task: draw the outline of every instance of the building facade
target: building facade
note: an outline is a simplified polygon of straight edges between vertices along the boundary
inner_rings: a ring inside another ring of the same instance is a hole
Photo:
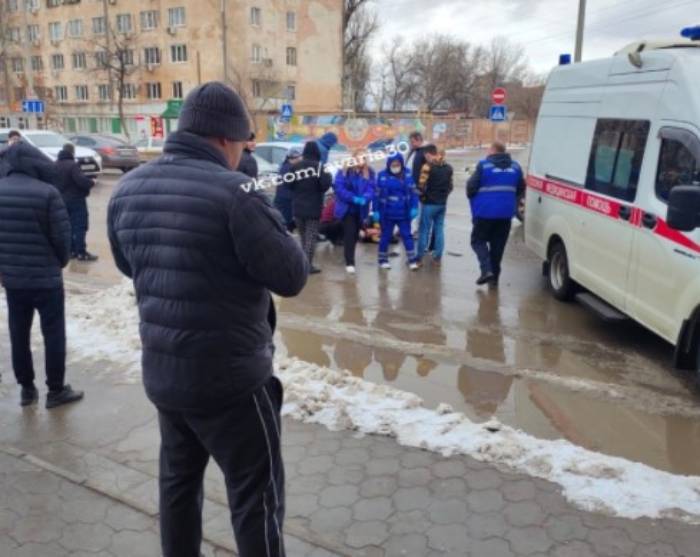
[[[240,91],[251,112],[262,113],[278,110],[283,103],[289,103],[299,112],[332,112],[341,108],[342,42],[342,0],[0,0],[0,127],[48,127],[65,131],[123,133],[122,121],[130,136],[157,135],[174,127],[182,98],[199,83],[214,80],[225,80]],[[31,115],[22,112],[22,101],[31,98],[44,100],[45,114]]]

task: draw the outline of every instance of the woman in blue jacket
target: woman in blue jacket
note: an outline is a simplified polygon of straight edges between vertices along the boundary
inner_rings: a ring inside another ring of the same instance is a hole
[[[375,173],[366,162],[366,153],[356,152],[351,160],[354,164],[339,171],[335,177],[334,186],[336,200],[335,217],[343,223],[344,245],[344,253],[346,265],[346,271],[350,274],[355,274],[355,251],[360,229],[362,224],[369,214],[369,205],[374,196]]]
[[[404,245],[411,270],[418,270],[417,256],[414,242],[411,232],[411,222],[418,215],[418,197],[411,171],[406,168],[404,158],[399,152],[387,159],[387,168],[378,174],[376,193],[373,203],[374,219],[380,223],[381,229],[381,237],[379,247],[379,264],[382,269],[391,269],[388,258],[388,247],[395,228],[398,226]]]

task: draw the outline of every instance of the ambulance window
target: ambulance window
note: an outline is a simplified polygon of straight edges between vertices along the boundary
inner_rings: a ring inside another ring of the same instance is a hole
[[[662,141],[656,181],[656,193],[660,200],[667,201],[671,190],[678,185],[700,185],[700,141],[693,135],[682,130],[674,130],[672,131],[661,131]]]
[[[628,201],[634,201],[650,126],[648,121],[602,119],[597,122],[590,158],[586,185],[587,189]]]

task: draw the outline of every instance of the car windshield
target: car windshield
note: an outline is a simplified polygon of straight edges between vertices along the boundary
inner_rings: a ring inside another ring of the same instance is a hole
[[[56,147],[61,148],[65,144],[70,142],[66,137],[56,133],[32,133],[30,134],[26,134],[26,138],[37,147],[42,148],[54,148]]]

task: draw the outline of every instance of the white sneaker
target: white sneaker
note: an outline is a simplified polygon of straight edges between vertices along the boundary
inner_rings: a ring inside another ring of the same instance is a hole
[[[419,267],[418,263],[414,262],[412,263],[410,263],[409,268],[410,270],[415,271],[419,269]]]
[[[391,268],[391,267],[390,263],[386,262],[380,263],[380,268],[386,270],[390,270]]]
[[[346,267],[346,272],[349,274],[353,275],[356,273],[356,269],[355,267],[350,265]]]

